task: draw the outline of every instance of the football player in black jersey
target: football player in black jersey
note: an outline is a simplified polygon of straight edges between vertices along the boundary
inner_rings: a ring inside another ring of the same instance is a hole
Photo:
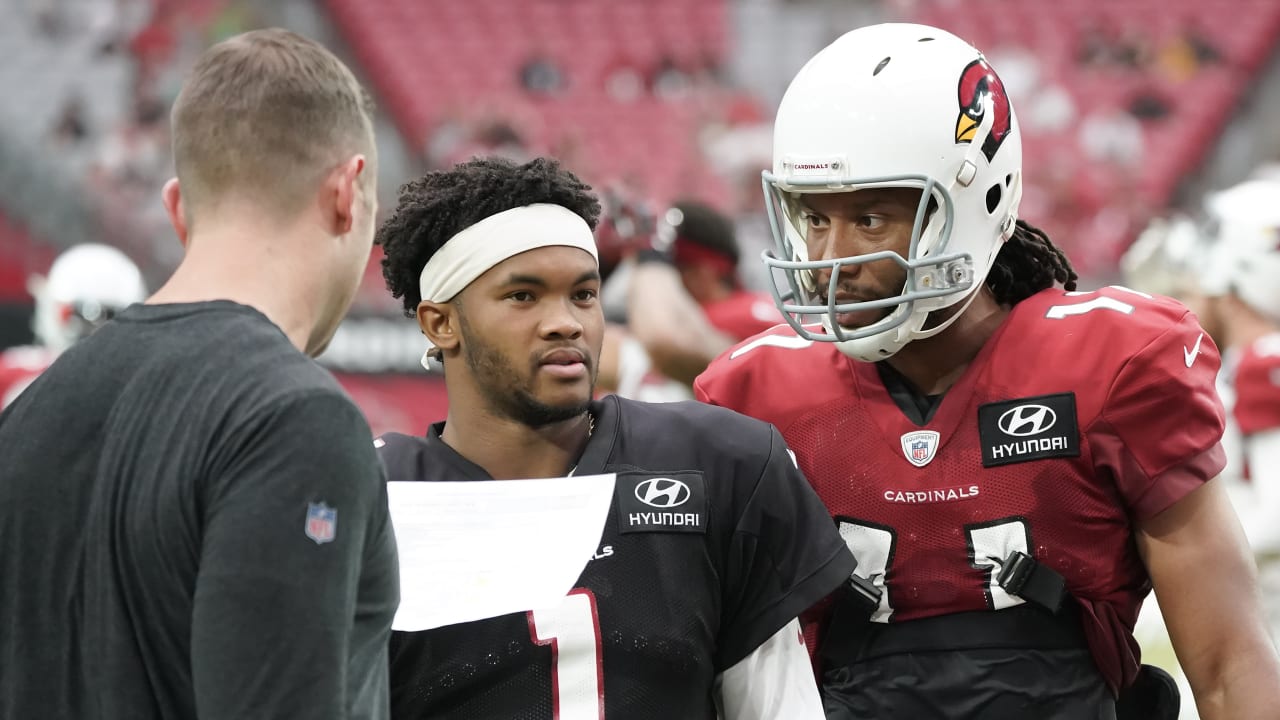
[[[477,159],[404,185],[396,212],[379,231],[387,286],[419,324],[433,354],[443,361],[450,402],[447,418],[419,436],[388,434],[379,439],[380,453],[392,481],[485,481],[616,473],[616,491],[598,550],[561,606],[425,631],[394,633],[390,651],[393,717],[540,720],[688,718],[821,718],[822,713],[796,616],[846,581],[856,564],[774,428],[729,411],[695,403],[645,404],[611,396],[592,400],[604,326],[596,248],[591,232],[600,208],[590,188],[550,159],[519,165],[499,159]]]

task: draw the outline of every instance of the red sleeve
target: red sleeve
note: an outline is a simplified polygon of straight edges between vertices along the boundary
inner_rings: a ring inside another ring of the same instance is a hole
[[[1246,350],[1237,367],[1235,380],[1236,390],[1236,400],[1233,410],[1233,414],[1242,434],[1246,436],[1280,428],[1280,334],[1265,336],[1253,344]]]
[[[705,305],[703,310],[709,322],[719,330],[739,341],[763,332],[785,322],[770,296],[758,293],[739,292],[723,300]]]
[[[1096,421],[1087,430],[1095,466],[1109,472],[1131,512],[1140,520],[1154,516],[1216,475],[1225,466],[1225,454],[1220,443],[1226,417],[1213,383],[1220,365],[1218,350],[1190,312],[1185,314],[1128,359],[1112,381]]]

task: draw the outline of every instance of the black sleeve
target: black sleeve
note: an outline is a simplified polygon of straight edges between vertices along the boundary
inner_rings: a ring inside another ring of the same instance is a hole
[[[739,518],[731,543],[724,584],[724,623],[720,629],[716,665],[717,672],[722,672],[746,657],[782,627],[839,586],[852,574],[857,562],[838,533],[833,520],[792,459],[779,432],[771,427],[769,457]]]
[[[253,413],[218,451],[203,491],[203,539],[191,630],[191,655],[196,707],[200,718],[298,717],[318,720],[347,718],[352,694],[361,695],[368,678],[352,677],[352,653],[367,654],[351,645],[358,593],[366,560],[376,574],[389,572],[384,563],[396,564],[383,476],[366,422],[351,402],[336,392],[307,392]],[[391,599],[360,598],[362,611]],[[387,707],[385,682],[375,706]],[[385,646],[374,655],[385,665]]]

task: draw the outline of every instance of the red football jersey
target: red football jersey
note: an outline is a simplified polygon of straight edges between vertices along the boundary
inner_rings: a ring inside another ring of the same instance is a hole
[[[30,346],[19,346],[0,353],[0,410],[7,406],[57,358],[56,354],[42,347]]]
[[[785,322],[769,294],[744,291],[738,291],[728,297],[702,306],[703,311],[709,321],[714,327],[737,340],[742,340],[753,336]]]
[[[784,326],[746,341],[716,360],[695,383],[697,398],[771,422],[779,428],[805,474],[831,511],[859,562],[859,572],[884,590],[874,621],[893,622],[967,611],[1006,608],[1024,602],[996,584],[999,565],[1014,549],[1025,552],[1065,576],[1068,590],[1080,601],[1090,647],[1101,672],[1113,687],[1125,687],[1135,676],[1140,654],[1131,629],[1151,582],[1132,542],[1133,519],[1152,517],[1218,473],[1226,462],[1219,442],[1225,415],[1213,383],[1220,363],[1217,349],[1185,306],[1118,287],[1093,292],[1042,291],[1015,306],[923,427],[911,422],[889,395],[874,364],[853,361],[831,344],[806,341]]]
[[[1246,436],[1274,429],[1280,428],[1280,332],[1262,337],[1244,349],[1236,366],[1235,379],[1236,398],[1233,413],[1242,435]]]

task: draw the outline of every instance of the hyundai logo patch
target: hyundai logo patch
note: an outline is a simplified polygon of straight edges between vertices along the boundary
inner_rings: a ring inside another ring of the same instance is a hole
[[[978,408],[979,431],[984,467],[992,467],[1015,463],[1058,457],[1076,457],[1080,455],[1080,442],[1074,393],[1060,393],[985,404]]]

